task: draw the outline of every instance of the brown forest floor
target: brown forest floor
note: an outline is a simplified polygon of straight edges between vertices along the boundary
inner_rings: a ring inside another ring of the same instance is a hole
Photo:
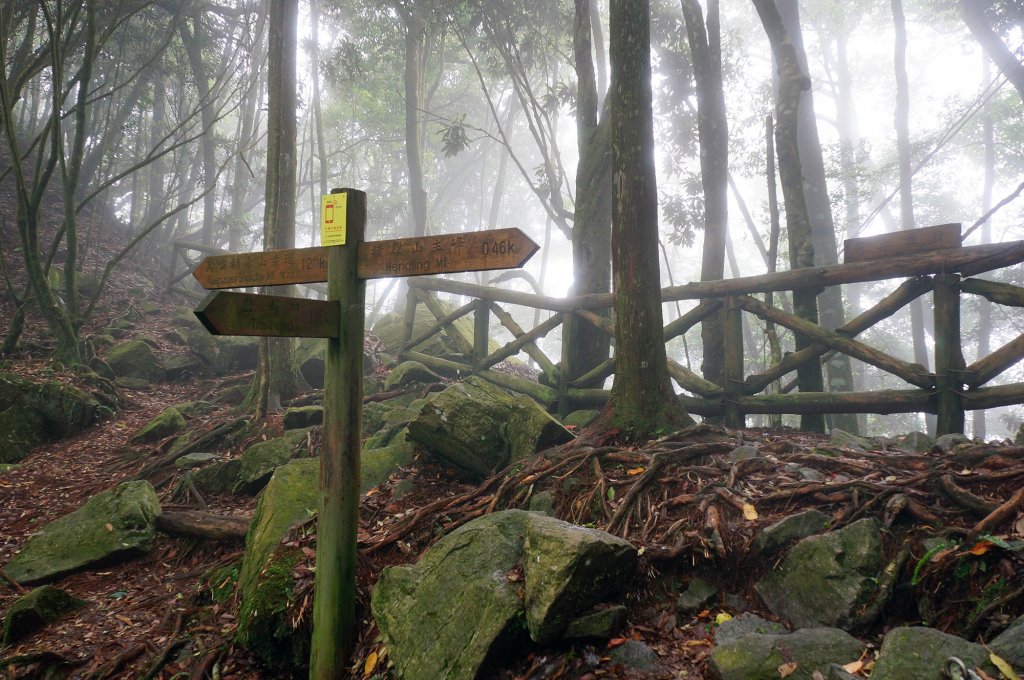
[[[886,560],[900,564],[890,605],[864,626],[865,638],[876,641],[886,628],[927,617],[936,628],[987,638],[1024,610],[1024,577],[1019,542],[1024,530],[1019,503],[991,513],[1024,487],[1024,449],[1007,444],[968,446],[954,454],[834,450],[819,436],[799,432],[752,429],[731,432],[700,428],[671,434],[636,448],[595,440],[579,441],[476,484],[420,453],[413,464],[364,496],[361,513],[359,583],[361,630],[353,665],[355,677],[387,678],[386,655],[368,613],[367,594],[383,566],[414,561],[437,537],[471,519],[496,509],[525,506],[533,494],[554,490],[559,517],[621,534],[642,549],[641,570],[626,599],[631,611],[629,630],[608,645],[536,648],[520,654],[489,676],[503,679],[627,677],[704,678],[716,615],[748,609],[764,613],[750,585],[772,565],[767,560],[750,558],[749,546],[757,530],[787,515],[813,506],[831,515],[834,528],[870,515],[886,524]],[[62,579],[58,585],[90,603],[71,617],[0,651],[0,677],[51,677],[46,669],[62,666],[77,678],[275,678],[287,673],[262,670],[251,654],[232,643],[237,601],[213,604],[198,582],[209,569],[240,560],[242,541],[210,543],[158,534],[154,551],[145,558]],[[165,407],[206,396],[221,383],[199,379],[181,384],[156,384],[144,390],[122,390],[122,411],[78,436],[38,448],[15,470],[0,477],[0,565],[5,564],[26,536],[98,492],[137,475],[151,457],[130,448],[128,437]],[[25,376],[77,380],[73,374],[53,372],[43,360],[51,343],[39,321],[31,322],[21,352],[2,367]],[[156,271],[154,262],[132,264],[113,281],[104,306],[83,334],[94,332],[131,305],[131,290],[148,285],[135,268]],[[674,597],[695,574],[711,578],[726,594],[705,611],[677,620]],[[658,653],[662,669],[653,673],[628,672],[610,663],[609,650],[629,638],[641,639]],[[155,299],[169,313],[151,317],[137,331],[156,337],[164,354],[183,350],[166,339],[170,313],[184,299]],[[312,593],[311,560],[299,567],[293,620],[308,626]],[[251,514],[255,499],[226,494],[205,498],[207,513]],[[724,454],[740,443],[756,444],[763,458],[732,464]],[[235,416],[229,406],[190,424],[203,431]],[[959,540],[960,548],[928,552],[921,541],[937,535]],[[168,508],[182,508],[170,498],[177,480],[167,477],[158,490]],[[18,593],[0,576],[0,612]],[[311,556],[312,532],[297,531],[293,539]],[[806,481],[793,472],[792,464],[818,472],[822,481]],[[280,421],[272,418],[252,438],[280,432]],[[413,481],[413,491],[396,499],[393,490],[403,480]],[[0,293],[0,318],[10,318],[11,302]]]

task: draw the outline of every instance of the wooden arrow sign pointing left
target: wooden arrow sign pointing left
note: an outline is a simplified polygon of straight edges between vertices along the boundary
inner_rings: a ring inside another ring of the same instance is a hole
[[[212,335],[336,338],[339,334],[340,316],[338,302],[323,301],[289,297],[218,291],[208,295],[193,312]]]

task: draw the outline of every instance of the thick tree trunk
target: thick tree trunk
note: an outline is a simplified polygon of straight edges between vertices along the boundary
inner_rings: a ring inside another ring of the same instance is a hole
[[[1024,65],[993,30],[984,13],[984,8],[990,3],[979,0],[960,0],[960,9],[965,22],[972,34],[979,43],[986,54],[1015,88],[1024,101]]]
[[[774,0],[753,0],[772,47],[779,80],[776,104],[776,142],[780,175],[785,205],[791,269],[814,267],[814,252],[809,215],[804,191],[798,137],[800,100],[810,86],[810,80],[800,67],[797,55]],[[818,323],[817,296],[813,291],[801,290],[793,292],[794,313],[812,323]],[[823,392],[822,368],[816,363],[810,363],[798,370],[798,384],[801,392]],[[801,418],[802,430],[824,432],[824,420],[823,416],[805,415]],[[797,333],[796,344],[797,351],[810,344],[809,339]]]
[[[642,439],[665,427],[693,422],[681,407],[671,387],[663,336],[658,259],[658,208],[655,172],[650,54],[649,1],[611,0],[610,51],[612,69],[611,120],[613,170],[612,262],[616,332],[616,375],[606,412],[625,439]]]

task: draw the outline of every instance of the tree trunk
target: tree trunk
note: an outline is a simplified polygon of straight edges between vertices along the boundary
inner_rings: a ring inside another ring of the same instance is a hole
[[[610,257],[611,241],[611,148],[609,143],[607,119],[598,123],[598,91],[593,62],[591,38],[592,34],[590,0],[575,0],[574,53],[577,78],[577,135],[579,158],[577,169],[576,202],[572,235],[573,268],[574,282],[570,295],[579,295],[608,292],[610,288],[611,268]],[[609,358],[610,338],[592,325],[574,316],[570,316],[563,331],[569,341],[563,361],[563,377],[567,379],[578,378]],[[581,387],[593,387],[597,384],[588,384]]]
[[[296,63],[298,0],[271,0],[269,26],[267,171],[264,222],[264,250],[293,249],[295,242],[296,176]],[[292,338],[269,338],[260,343],[260,354],[252,402],[258,415],[264,415],[266,411],[279,409],[281,401],[296,394],[300,383],[294,358]],[[292,292],[293,286],[274,288],[276,294]]]
[[[201,138],[203,181],[205,193],[202,233],[202,243],[210,245],[213,241],[213,230],[216,202],[216,193],[214,188],[217,172],[216,165],[214,128],[215,124],[214,104],[210,88],[208,70],[203,57],[204,40],[202,10],[197,8],[191,19],[192,30],[187,22],[179,22],[179,30],[199,96],[201,109],[201,120],[204,133]]]
[[[665,427],[691,423],[671,388],[663,335],[658,258],[658,209],[655,173],[650,55],[650,9],[648,0],[610,0],[610,53],[612,69],[611,129],[613,156],[612,262],[616,337],[616,374],[609,402],[605,412],[626,439],[641,440]]]
[[[426,60],[426,23],[417,2],[413,2],[409,8],[402,11],[406,27],[404,84],[405,100],[405,146],[409,177],[409,190],[411,210],[412,236],[424,236],[427,232],[427,208],[422,156],[423,152],[423,142],[421,138],[420,115],[424,100],[424,79]]]
[[[986,54],[1015,88],[1024,101],[1024,65],[993,30],[984,13],[984,8],[990,3],[979,0],[959,0],[962,15],[967,26]]]
[[[838,261],[836,235],[817,126],[812,93],[808,89],[800,99],[798,128],[797,129],[801,169],[816,265],[834,264]],[[778,5],[783,22],[795,50],[797,60],[802,72],[808,72],[806,55],[804,51],[797,0],[779,0]],[[829,287],[819,295],[819,319],[822,326],[829,329],[837,328],[846,322],[841,287]],[[828,391],[852,391],[853,379],[849,356],[837,354],[826,363]],[[832,427],[855,433],[859,430],[856,415],[835,414],[830,417]]]
[[[717,0],[709,1],[706,27],[699,3],[695,0],[682,0],[682,6],[696,80],[701,173],[704,199],[704,232],[701,274],[702,281],[723,279],[726,244],[728,190],[728,135],[722,74],[720,25]],[[705,379],[724,387],[724,317],[726,310],[703,322],[701,329],[703,349],[702,374]]]
[[[753,0],[772,47],[774,59],[778,73],[778,89],[776,97],[776,142],[780,176],[785,205],[791,269],[814,267],[814,251],[808,210],[804,191],[798,139],[800,101],[810,86],[810,80],[802,70],[793,44],[787,32],[774,0]],[[802,318],[813,323],[818,323],[817,299],[814,291],[800,290],[793,293],[794,312]],[[801,392],[823,392],[823,382],[820,364],[811,362],[798,369],[798,384]],[[802,430],[824,432],[824,417],[819,415],[804,415],[801,419]],[[810,344],[809,339],[798,333],[795,337],[797,351]]]
[[[993,119],[991,109],[986,107],[983,117],[984,161],[985,170],[982,203],[982,214],[987,214],[991,210],[995,177],[995,147]],[[990,354],[990,338],[992,330],[992,303],[987,299],[981,297],[978,301],[979,308],[978,329],[978,343],[976,361]],[[972,413],[972,438],[984,440],[987,434],[986,410],[977,410]],[[981,243],[986,244],[991,241],[991,221],[986,219],[981,228]],[[991,80],[987,60],[983,65],[982,78],[984,85]]]
[[[915,225],[912,190],[912,174],[909,126],[909,85],[906,67],[907,38],[904,12],[901,0],[891,0],[895,33],[895,53],[894,58],[896,86],[896,101],[895,122],[900,184],[901,230],[913,229]],[[909,305],[914,359],[917,364],[928,366],[928,357],[924,326],[924,309],[920,299],[916,299]],[[925,418],[929,432],[935,433],[935,416],[926,413]]]

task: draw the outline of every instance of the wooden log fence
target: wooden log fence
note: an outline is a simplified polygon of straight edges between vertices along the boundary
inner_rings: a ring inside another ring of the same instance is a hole
[[[963,432],[965,411],[1024,403],[1024,382],[988,387],[984,386],[1024,358],[1024,333],[970,365],[966,365],[961,347],[960,308],[962,294],[977,295],[997,304],[1024,308],[1024,288],[970,277],[1024,262],[1024,241],[957,248],[949,247],[950,237],[942,240],[937,250],[910,253],[907,248],[890,248],[897,256],[710,282],[695,282],[661,289],[662,301],[701,300],[698,305],[664,327],[666,343],[713,315],[722,315],[725,332],[724,386],[711,383],[670,358],[668,367],[671,377],[687,393],[679,397],[686,408],[697,415],[723,418],[727,426],[742,427],[748,414],[878,413],[882,414],[926,412],[938,415],[938,433]],[[495,383],[526,394],[563,415],[572,409],[599,406],[608,398],[608,390],[581,387],[614,374],[614,356],[582,375],[564,375],[560,364],[548,357],[536,342],[562,325],[570,313],[614,337],[614,324],[608,316],[613,300],[610,294],[558,298],[437,278],[410,278],[402,358],[416,359],[439,371],[461,375],[476,374]],[[829,286],[891,279],[907,279],[879,302],[835,330],[823,328],[753,297],[758,293],[820,289]],[[862,392],[763,393],[769,386],[806,363],[821,361],[838,351],[909,383],[910,389],[886,389]],[[934,368],[906,361],[854,338],[930,291],[934,299]],[[809,337],[813,343],[756,374],[744,375],[746,351],[741,324],[743,312]],[[494,366],[522,351],[541,369],[541,382],[493,370]],[[416,351],[418,346],[443,331],[452,341],[462,356],[439,358]],[[524,330],[506,308],[508,304],[552,313],[531,330]],[[425,304],[437,322],[412,337],[417,304]],[[493,318],[514,337],[492,351],[489,338]],[[450,312],[435,298],[438,292],[471,298],[469,302]],[[455,321],[472,314],[472,336],[461,330]],[[929,240],[915,234],[906,241],[918,248]],[[876,245],[855,246],[856,252],[872,252]],[[894,235],[885,236],[887,249]],[[573,340],[563,337],[563,348]]]

